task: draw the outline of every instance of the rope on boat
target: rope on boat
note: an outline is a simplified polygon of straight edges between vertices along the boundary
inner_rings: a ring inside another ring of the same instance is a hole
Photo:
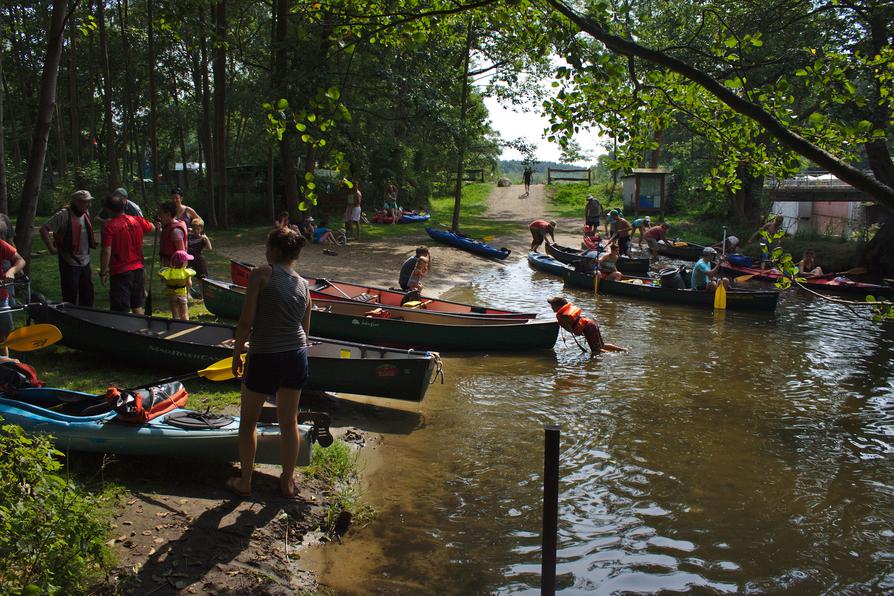
[[[435,383],[439,376],[441,380],[441,384],[444,384],[445,379],[443,363],[441,358],[438,352],[430,352],[436,365],[436,370],[430,381],[430,385]]]

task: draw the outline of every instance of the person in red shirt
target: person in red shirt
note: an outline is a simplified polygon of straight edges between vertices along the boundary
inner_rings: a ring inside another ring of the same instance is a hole
[[[19,255],[15,247],[0,239],[0,273],[2,273],[2,281],[6,283],[14,281],[16,274],[23,270],[26,264],[24,259]],[[8,335],[13,329],[14,325],[12,315],[9,311],[10,306],[9,301],[9,293],[6,287],[0,287],[0,342],[5,341]],[[5,347],[0,348],[0,355],[8,357],[8,349]],[[7,260],[11,266],[7,269],[3,266]]]
[[[581,316],[582,310],[569,302],[563,296],[555,296],[547,300],[552,308],[561,327],[575,336],[582,336],[586,339],[592,355],[597,355],[602,352],[615,351],[627,352],[627,348],[604,342],[598,323],[595,320]]]
[[[553,243],[555,243],[554,233],[556,225],[557,225],[555,221],[548,221],[540,219],[529,224],[529,228],[532,234],[532,238],[531,251],[537,252],[539,247],[546,239],[547,233],[551,238]]]
[[[155,231],[154,225],[142,217],[128,215],[124,214],[125,200],[116,194],[106,199],[105,206],[112,216],[104,226],[101,234],[102,242],[100,277],[103,287],[109,278],[110,306],[111,311],[124,312],[131,311],[136,314],[143,314],[145,282],[144,278],[143,249],[143,233]]]
[[[159,253],[162,265],[167,267],[171,265],[170,261],[173,254],[179,251],[186,251],[188,234],[187,224],[183,221],[177,218],[177,207],[172,200],[161,205],[159,216],[159,220],[161,227],[161,231],[159,239]]]
[[[651,253],[652,259],[658,260],[659,256],[658,251],[658,242],[662,241],[668,244],[667,233],[669,226],[666,222],[650,228],[645,232],[644,236]]]

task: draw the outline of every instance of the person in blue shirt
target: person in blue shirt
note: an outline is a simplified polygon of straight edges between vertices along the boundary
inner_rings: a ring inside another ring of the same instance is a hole
[[[694,266],[691,275],[691,289],[701,291],[714,291],[719,283],[723,283],[725,288],[729,288],[729,280],[724,278],[715,279],[720,269],[720,263],[712,267],[714,259],[717,253],[715,249],[707,246],[703,251],[702,257]]]
[[[639,240],[638,247],[641,248],[643,243],[645,231],[651,227],[651,219],[648,215],[641,218],[637,218],[632,221],[632,229],[630,237],[633,238],[638,230],[640,235]]]

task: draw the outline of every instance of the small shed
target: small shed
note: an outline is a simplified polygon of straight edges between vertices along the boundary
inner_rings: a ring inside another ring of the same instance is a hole
[[[632,211],[634,215],[658,213],[663,217],[665,208],[666,196],[666,186],[665,179],[672,172],[664,168],[634,168],[631,173],[621,177],[622,183],[622,196],[625,211]]]

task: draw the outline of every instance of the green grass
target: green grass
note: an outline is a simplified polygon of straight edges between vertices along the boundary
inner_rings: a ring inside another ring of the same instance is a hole
[[[495,221],[486,217],[488,197],[494,189],[494,185],[490,183],[472,183],[464,185],[462,193],[460,220],[460,230],[467,235],[478,238],[484,238],[490,236],[500,236],[513,234],[523,229],[521,225],[509,222]],[[445,226],[449,228],[452,222],[454,203],[454,196],[439,196],[432,198],[431,204],[433,227]]]
[[[545,188],[551,213],[559,217],[578,217],[583,221],[587,195],[591,194],[599,200],[603,211],[613,208],[623,208],[620,198],[607,200],[607,189],[602,185],[596,185],[590,186],[584,183],[562,183],[549,186]]]
[[[358,456],[345,441],[335,440],[329,448],[323,448],[315,444],[312,451],[312,464],[305,470],[308,474],[323,481],[331,494],[327,514],[327,525],[331,528],[342,510],[351,513],[352,525],[363,526],[375,516],[375,510],[369,505],[361,502],[363,492],[359,482],[360,472],[358,465]]]

